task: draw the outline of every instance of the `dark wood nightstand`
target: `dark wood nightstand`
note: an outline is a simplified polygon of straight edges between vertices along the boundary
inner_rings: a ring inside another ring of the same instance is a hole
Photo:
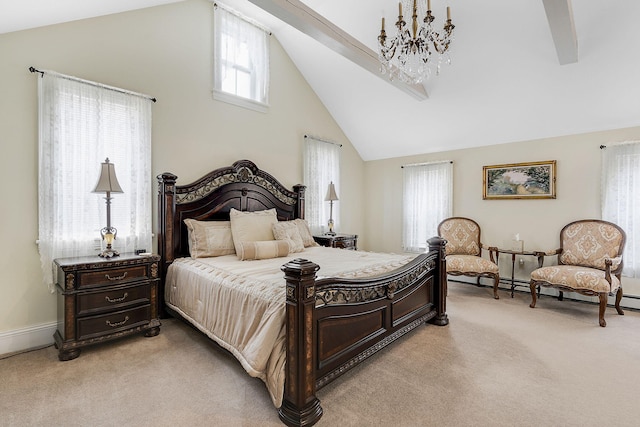
[[[339,248],[351,250],[357,250],[357,235],[351,234],[337,234],[333,235],[329,234],[323,234],[321,235],[314,235],[313,237],[315,241],[319,244],[323,246],[330,247]]]
[[[80,355],[80,348],[144,331],[145,336],[155,336],[159,334],[160,324],[158,307],[159,255],[147,255],[123,254],[117,257],[106,259],[97,256],[55,259],[54,263],[57,268],[58,314],[58,328],[54,335],[55,346],[60,351],[58,356],[61,361],[74,359]]]

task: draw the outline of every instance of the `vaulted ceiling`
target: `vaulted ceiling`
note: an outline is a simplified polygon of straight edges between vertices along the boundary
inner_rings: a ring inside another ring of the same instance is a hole
[[[636,126],[640,126],[640,28],[636,21],[640,13],[640,2],[632,0],[484,0],[431,0],[437,25],[444,22],[446,6],[450,6],[456,33],[451,52],[452,63],[418,87],[409,88],[391,84],[377,74],[377,66],[366,57],[375,54],[381,16],[385,16],[387,23],[393,23],[397,15],[397,0],[224,0],[227,4],[268,26],[364,160],[371,160]],[[0,33],[171,2],[176,0],[55,0],[3,1],[0,16]],[[393,35],[392,25],[387,24],[387,35]]]

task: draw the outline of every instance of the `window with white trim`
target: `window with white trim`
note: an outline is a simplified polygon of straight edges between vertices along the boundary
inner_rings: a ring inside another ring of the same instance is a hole
[[[44,281],[53,290],[52,260],[63,257],[97,256],[101,248],[100,229],[106,225],[106,211],[105,194],[93,193],[100,175],[101,164],[107,158],[114,164],[117,178],[124,193],[112,194],[111,209],[111,225],[118,230],[112,247],[122,253],[142,249],[151,250],[152,236],[151,111],[152,100],[146,96],[51,72],[44,72],[39,81],[39,227],[38,244]]]
[[[221,5],[217,2],[214,7],[214,98],[219,100],[259,111],[266,111],[268,104],[269,70],[269,32],[258,24]]]
[[[328,222],[331,214],[334,222],[334,231],[340,231],[340,202],[334,202],[332,206],[325,200],[330,183],[333,182],[338,197],[340,197],[340,144],[321,140],[307,135],[305,137],[303,167],[305,189],[305,218],[309,224],[312,233],[317,234],[329,231]]]
[[[427,240],[432,237],[437,236],[437,228],[440,222],[452,215],[453,185],[453,165],[451,161],[407,165],[403,166],[403,250],[410,252],[424,252],[427,248]]]

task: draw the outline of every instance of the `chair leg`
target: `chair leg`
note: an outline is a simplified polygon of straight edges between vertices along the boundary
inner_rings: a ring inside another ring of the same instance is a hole
[[[536,286],[535,282],[531,281],[530,284],[530,290],[532,298],[532,301],[530,305],[531,308],[535,308],[535,306],[537,301]]]
[[[607,304],[607,297],[608,297],[607,293],[599,293],[599,298],[600,302],[599,307],[599,323],[601,327],[606,327],[606,322],[604,318],[604,316]]]
[[[624,311],[621,309],[620,304],[623,294],[622,287],[619,287],[619,288],[616,294],[615,307],[619,315],[624,315]]]
[[[499,275],[496,274],[494,277],[494,286],[493,284],[494,299],[499,299],[498,291],[499,279]]]

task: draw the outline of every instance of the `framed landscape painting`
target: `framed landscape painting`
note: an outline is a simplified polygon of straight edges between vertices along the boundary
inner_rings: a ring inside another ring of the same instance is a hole
[[[556,191],[555,187],[556,179],[556,160],[550,161],[507,164],[487,166],[483,166],[483,199],[531,199],[556,198]]]

